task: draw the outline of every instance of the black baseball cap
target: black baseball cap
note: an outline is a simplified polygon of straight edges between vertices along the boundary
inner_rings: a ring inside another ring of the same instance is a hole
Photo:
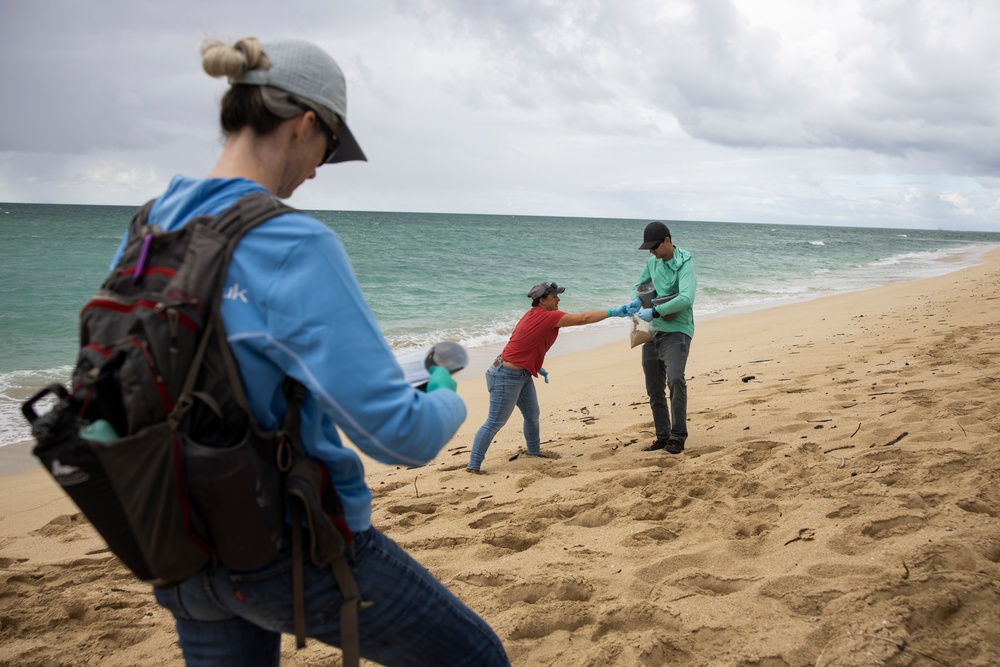
[[[671,236],[669,229],[663,222],[651,222],[645,227],[644,234],[644,241],[638,248],[647,250],[655,247],[661,243],[664,239]]]

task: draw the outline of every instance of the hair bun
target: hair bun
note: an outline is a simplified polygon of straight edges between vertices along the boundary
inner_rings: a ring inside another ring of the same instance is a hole
[[[269,65],[267,57],[264,53],[260,41],[255,37],[248,37],[238,41],[233,45],[228,45],[218,40],[206,40],[201,47],[202,59],[202,65],[205,72],[214,77],[227,77],[231,79],[238,77],[250,70],[257,69],[267,69]]]

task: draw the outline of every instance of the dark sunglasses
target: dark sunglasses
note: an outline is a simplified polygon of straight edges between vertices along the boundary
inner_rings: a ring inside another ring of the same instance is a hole
[[[327,149],[321,164],[325,164],[333,157],[340,145],[339,139],[336,135],[323,119],[321,115],[313,108],[290,95],[286,99],[291,103],[304,111],[312,111],[314,114],[320,129],[326,137],[327,141]]]

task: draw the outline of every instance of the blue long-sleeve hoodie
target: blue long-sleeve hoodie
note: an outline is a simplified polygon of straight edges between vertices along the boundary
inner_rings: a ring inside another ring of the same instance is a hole
[[[343,502],[347,524],[355,533],[371,527],[371,495],[359,455],[343,443],[337,428],[362,452],[383,463],[416,466],[428,463],[453,436],[466,417],[465,403],[452,391],[442,390],[426,393],[413,388],[403,380],[403,374],[362,295],[340,238],[321,222],[301,212],[277,216],[249,232],[237,246],[226,275],[221,312],[230,346],[233,350],[253,415],[263,429],[277,429],[286,410],[281,382],[289,375],[304,384],[308,392],[302,408],[301,439],[306,452],[324,463]],[[193,179],[177,176],[151,209],[150,222],[169,232],[197,216],[218,214],[248,192],[267,192],[261,185],[246,179]],[[111,266],[118,262],[124,247],[124,238]]]

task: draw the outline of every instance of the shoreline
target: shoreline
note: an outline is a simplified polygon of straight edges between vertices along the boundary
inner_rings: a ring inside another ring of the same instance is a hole
[[[712,322],[722,321],[794,306],[855,295],[888,288],[942,278],[987,264],[1000,258],[1000,246],[990,246],[976,252],[977,262],[970,266],[965,266],[930,278],[915,278],[864,289],[814,297],[794,298],[779,302],[729,309],[702,316],[696,321],[695,342],[700,336],[701,329]],[[547,360],[610,349],[620,344],[627,346],[631,325],[631,318],[617,319],[610,324],[596,327],[574,327],[561,332],[559,337],[546,356]],[[29,453],[35,441],[27,440],[4,444],[0,444],[0,478],[30,470],[39,464]],[[462,383],[482,378],[489,365],[507,343],[503,342],[468,349],[469,361],[467,367],[453,374],[461,389]],[[696,342],[692,346],[694,355]]]
[[[963,248],[961,254],[949,257],[942,265],[952,265],[957,262],[973,261],[971,265],[951,270],[930,278],[924,277],[907,278],[901,281],[853,291],[830,294],[793,297],[775,302],[728,308],[720,311],[698,315],[696,321],[696,333],[709,322],[798,303],[803,303],[848,294],[853,294],[898,284],[924,280],[942,276],[976,266],[986,261],[985,257],[1000,247],[996,245],[985,244]],[[562,332],[547,357],[551,359],[610,346],[621,340],[627,340],[631,326],[630,319],[619,321],[609,320],[604,324],[569,328]],[[469,355],[469,365],[454,375],[459,383],[482,376],[489,364],[500,353],[506,341],[466,349]],[[23,441],[13,441],[0,444],[0,451],[12,445],[23,444]],[[0,477],[3,473],[2,456],[0,458]],[[22,418],[18,415],[14,418],[20,422]]]
[[[940,278],[988,263],[990,254],[1000,252],[1000,245],[987,245],[978,248],[973,254],[975,262],[934,276],[909,278],[868,288],[815,296],[794,297],[775,302],[730,308],[696,317],[695,338],[706,323],[815,301],[861,293],[893,286]],[[614,345],[621,341],[627,341],[631,330],[631,318],[626,318],[611,324],[598,327],[573,327],[561,332],[559,337],[547,355],[547,359],[596,350]],[[457,381],[485,373],[487,367],[506,345],[507,341],[469,349],[469,366],[455,374]],[[958,258],[950,258],[949,262],[957,262]]]

